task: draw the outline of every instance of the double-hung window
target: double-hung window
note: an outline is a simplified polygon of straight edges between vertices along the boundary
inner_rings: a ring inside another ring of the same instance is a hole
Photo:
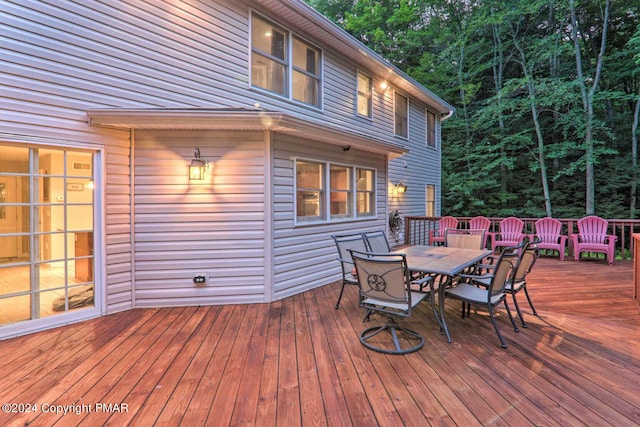
[[[357,113],[362,116],[370,118],[372,117],[372,78],[358,70],[357,77]]]
[[[436,137],[436,116],[433,112],[426,110],[426,141],[427,147],[433,148],[437,148]]]
[[[353,212],[352,205],[353,196],[352,175],[353,172],[351,167],[338,165],[330,165],[330,172],[329,176],[330,182],[330,215],[331,219],[346,218],[351,217]]]
[[[293,37],[293,76],[292,83],[293,99],[308,104],[315,106],[320,106],[320,65],[319,61],[320,55],[320,51],[296,37]]]
[[[308,161],[296,161],[296,215],[298,219],[309,220],[322,220],[325,216],[325,209],[325,192],[324,173],[325,165],[321,163]]]
[[[281,96],[316,107],[320,107],[321,101],[321,51],[288,31],[253,13],[252,17],[251,50],[251,83],[252,87],[263,89]]]
[[[296,219],[297,223],[334,221],[370,217],[375,216],[375,170],[348,165],[297,159],[295,164]]]
[[[394,115],[395,119],[394,123],[395,127],[395,135],[404,138],[408,138],[408,126],[409,102],[407,97],[395,91],[394,102]]]
[[[426,217],[434,217],[436,213],[436,186],[431,184],[426,184]]]
[[[356,216],[372,216],[375,212],[374,205],[375,207],[375,174],[373,170],[369,169],[356,168]]]

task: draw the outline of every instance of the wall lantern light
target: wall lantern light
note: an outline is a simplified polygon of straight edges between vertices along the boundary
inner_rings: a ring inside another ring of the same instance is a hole
[[[189,166],[189,180],[204,180],[207,162],[200,158],[200,151],[197,146],[194,150],[194,158],[191,162]]]
[[[396,184],[395,185],[395,189],[397,193],[406,193],[408,186],[402,183],[398,183]]]

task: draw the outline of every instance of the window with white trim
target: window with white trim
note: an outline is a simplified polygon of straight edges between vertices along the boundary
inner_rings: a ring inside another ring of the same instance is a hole
[[[397,92],[394,92],[394,131],[395,135],[404,138],[408,138],[408,121],[409,105],[409,101],[407,97]]]
[[[317,107],[321,105],[321,51],[283,28],[253,13],[252,17],[251,40],[251,83],[252,87],[263,89],[290,99]]]
[[[357,113],[362,116],[370,118],[372,117],[372,78],[368,75],[358,70],[357,77]]]
[[[96,308],[95,295],[94,213],[96,206],[93,187],[97,153],[78,149],[22,145],[12,146],[0,144],[0,232],[0,277],[4,280],[0,290],[0,328],[9,324],[57,316],[61,314]]]
[[[431,184],[426,184],[426,217],[434,217],[436,213],[436,186]]]
[[[426,110],[426,143],[427,147],[437,148],[436,137],[436,116],[433,112]]]
[[[375,216],[376,197],[375,186],[376,170],[348,165],[299,159],[295,159],[296,221],[301,222],[338,221],[342,220],[371,217]]]
[[[296,161],[296,217],[300,220],[319,220],[324,219],[325,215],[324,202],[325,197],[324,184],[324,165],[320,163],[308,161]]]
[[[369,169],[356,168],[356,215],[362,217],[375,215],[375,174],[373,170]]]

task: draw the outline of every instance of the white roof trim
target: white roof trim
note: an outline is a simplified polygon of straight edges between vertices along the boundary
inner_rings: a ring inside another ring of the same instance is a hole
[[[324,124],[297,118],[278,112],[270,112],[259,110],[227,110],[205,109],[92,109],[87,111],[89,125],[115,128],[132,129],[232,130],[237,131],[271,131],[295,135],[301,138],[319,141],[324,143],[361,149],[367,151],[388,155],[393,158],[406,154],[409,151],[402,146],[362,134],[331,127]]]

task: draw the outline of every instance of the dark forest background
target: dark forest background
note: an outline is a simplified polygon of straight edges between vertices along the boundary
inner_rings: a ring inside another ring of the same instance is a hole
[[[482,1],[442,0],[306,0],[311,5],[413,78],[456,107],[456,115],[443,123],[443,215],[470,216],[481,214],[488,216],[555,217],[581,217],[588,213],[609,218],[636,218],[638,185],[637,147],[640,104],[640,1],[636,0],[508,0]]]

